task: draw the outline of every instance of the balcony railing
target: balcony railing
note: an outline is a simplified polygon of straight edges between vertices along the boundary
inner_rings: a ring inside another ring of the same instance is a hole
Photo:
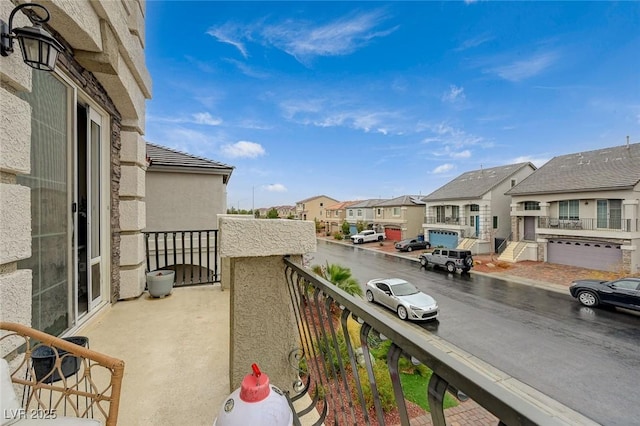
[[[428,383],[427,397],[433,425],[446,426],[444,407],[445,395],[448,391],[462,400],[468,396],[499,419],[501,425],[552,425],[564,423],[537,404],[491,379],[434,344],[425,331],[389,317],[362,300],[351,295],[286,258],[285,273],[299,331],[300,351],[291,353],[292,366],[298,369],[301,380],[292,387],[296,393],[290,396],[292,401],[301,400],[306,393],[310,398],[310,405],[296,414],[301,417],[314,413],[320,417],[314,424],[371,424],[386,425],[381,393],[380,359],[375,365],[371,355],[375,339],[387,340],[391,342],[385,363],[393,390],[393,406],[397,407],[400,425],[410,425],[410,419],[400,378],[400,360],[405,357],[415,365],[422,364],[433,371]],[[359,343],[353,344],[354,332],[349,329],[349,317],[360,323]]]
[[[566,219],[562,219],[555,217],[543,216],[539,218],[538,228],[552,228],[572,230],[586,230],[611,231],[634,232],[640,230],[638,220],[626,219],[600,219],[588,218]]]
[[[147,272],[151,272],[160,269],[171,269],[176,271],[176,286],[185,285],[193,285],[220,282],[220,272],[218,246],[218,230],[187,230],[185,231],[172,231],[144,232]]]
[[[469,221],[467,217],[449,217],[441,218],[431,217],[427,217],[425,221],[426,224],[442,224],[453,225],[468,226]]]

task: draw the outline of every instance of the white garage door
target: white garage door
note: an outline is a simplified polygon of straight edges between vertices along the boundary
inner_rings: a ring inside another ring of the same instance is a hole
[[[611,243],[562,240],[548,240],[547,262],[556,263],[606,271],[615,271],[620,269],[622,261],[622,252],[620,245]]]

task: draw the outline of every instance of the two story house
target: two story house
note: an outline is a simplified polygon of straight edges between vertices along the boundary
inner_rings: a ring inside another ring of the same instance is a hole
[[[318,221],[324,226],[326,221],[326,216],[325,209],[329,206],[338,203],[339,201],[325,195],[318,195],[296,202],[295,213],[295,219],[301,220]]]
[[[358,233],[357,227],[358,223],[362,223],[365,229],[372,229],[373,225],[373,221],[375,214],[375,208],[374,206],[384,201],[384,199],[370,199],[359,201],[347,207],[346,212],[346,219],[349,224],[351,235]]]
[[[325,219],[327,227],[327,231],[331,234],[338,232],[342,230],[342,223],[346,220],[347,212],[347,208],[358,201],[344,201],[346,202],[341,202],[328,206],[325,210]]]
[[[603,270],[637,273],[640,269],[640,143],[636,143],[602,149],[559,156],[555,157],[526,179],[522,181],[506,193],[512,197],[511,212],[511,223],[514,240],[512,254],[514,260],[537,260]]]
[[[404,195],[399,197],[377,203],[373,207],[374,211],[373,228],[380,232],[384,232],[387,240],[394,241],[398,241],[409,238],[414,238],[422,232],[422,226],[424,215],[425,203],[416,195]]]
[[[423,225],[425,238],[435,247],[439,246],[453,248],[460,246],[470,250],[475,254],[492,252],[508,237],[511,230],[510,205],[512,199],[504,193],[532,174],[537,169],[531,162],[520,163],[470,171],[464,173],[422,199],[426,204],[426,217]]]

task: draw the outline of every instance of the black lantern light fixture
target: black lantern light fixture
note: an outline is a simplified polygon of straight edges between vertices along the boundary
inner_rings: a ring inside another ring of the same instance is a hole
[[[7,56],[14,52],[13,43],[14,39],[17,38],[21,48],[24,62],[28,65],[35,69],[50,71],[54,71],[57,58],[59,52],[63,50],[63,46],[56,40],[47,31],[43,29],[41,24],[46,22],[50,19],[50,15],[48,11],[44,6],[34,3],[25,3],[14,8],[10,14],[8,24],[0,19],[0,55]],[[12,28],[13,20],[16,13],[22,8],[39,8],[45,11],[46,17],[35,16],[31,19],[36,22],[30,27]]]

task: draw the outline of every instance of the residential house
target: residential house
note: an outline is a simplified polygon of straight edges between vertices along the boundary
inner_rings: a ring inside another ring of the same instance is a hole
[[[174,230],[201,230],[217,228],[217,214],[225,214],[227,209],[227,186],[234,167],[208,159],[195,156],[158,145],[146,143],[149,166],[145,175],[146,187],[146,230],[157,231]]]
[[[345,222],[347,213],[347,208],[358,201],[346,201],[330,205],[325,210],[327,232],[331,234],[341,231],[343,222]]]
[[[413,238],[422,233],[422,226],[424,215],[425,203],[421,200],[420,196],[414,195],[405,195],[388,200],[385,200],[375,204],[373,207],[374,211],[373,228],[380,232],[384,232],[387,240],[394,241],[398,241],[409,238]]]
[[[297,206],[283,205],[282,206],[278,206],[274,207],[277,211],[278,213],[278,217],[284,219],[291,218],[295,217],[296,207]]]
[[[0,108],[3,112],[0,122],[0,242],[0,320],[18,322],[57,335],[77,327],[93,314],[116,300],[141,295],[145,282],[141,232],[145,227],[145,101],[151,97],[151,79],[145,64],[145,0],[122,1],[80,0],[68,2],[54,0],[43,2],[52,17],[41,26],[62,46],[53,71],[32,69],[23,61],[20,43],[11,40],[15,53],[0,57]],[[1,1],[0,17],[6,22],[15,6],[20,5],[13,19],[14,28],[33,25],[28,12],[47,15],[41,8],[30,9],[21,1]]]
[[[350,227],[350,234],[354,234],[357,233],[357,224],[361,222],[365,229],[373,229],[373,220],[375,215],[374,208],[375,205],[386,200],[382,199],[369,199],[360,201],[359,201],[347,207],[346,212],[346,219]]]
[[[510,210],[511,198],[504,193],[532,174],[537,168],[529,162],[519,163],[465,172],[422,199],[426,204],[426,215],[423,227],[425,237],[433,247],[441,246],[451,248],[460,246],[472,250],[473,254],[494,252],[499,244],[508,239],[511,228]]]
[[[319,195],[296,202],[295,219],[302,220],[316,221],[321,223],[324,228],[326,220],[325,210],[327,206],[338,203],[339,201],[325,195]]]
[[[509,190],[507,194],[512,197],[511,212],[511,223],[514,242],[505,254],[511,256],[513,260],[534,260],[585,267],[594,269],[638,273],[640,266],[640,142],[620,146],[559,156],[555,157],[531,175]]]

